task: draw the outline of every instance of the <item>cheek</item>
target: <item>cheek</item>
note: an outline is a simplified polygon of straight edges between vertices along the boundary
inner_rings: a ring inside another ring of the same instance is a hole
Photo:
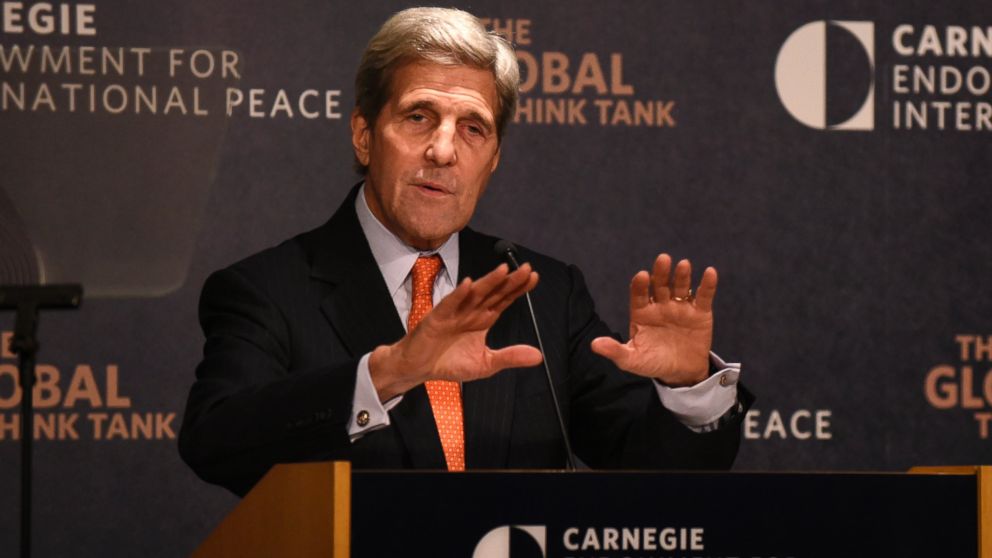
[[[469,220],[476,209],[484,187],[479,189],[475,189],[458,198],[458,204],[457,211],[462,220]]]
[[[387,127],[376,134],[371,150],[372,160],[378,163],[380,173],[385,180],[397,181],[405,170],[416,164],[417,159],[414,152],[413,146],[407,144],[402,137],[397,134],[391,128]]]

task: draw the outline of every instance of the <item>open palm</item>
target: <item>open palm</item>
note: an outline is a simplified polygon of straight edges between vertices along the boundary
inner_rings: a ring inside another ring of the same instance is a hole
[[[501,314],[512,302],[536,286],[539,278],[527,263],[511,273],[504,263],[485,276],[475,281],[467,278],[425,316],[416,328],[394,345],[378,347],[373,353],[369,365],[373,382],[381,398],[386,400],[428,380],[470,381],[488,377],[505,368],[533,366],[541,362],[541,354],[536,348],[525,345],[516,345],[495,350],[486,346],[486,336]]]
[[[611,360],[620,368],[635,374],[653,378],[672,386],[692,385],[706,379],[709,368],[709,354],[712,343],[713,325],[712,303],[716,292],[717,272],[711,267],[705,270],[695,296],[691,295],[691,263],[687,260],[679,261],[671,278],[672,259],[666,254],[661,254],[655,261],[652,272],[642,271],[635,275],[630,287],[630,340],[623,344],[610,337],[600,337],[592,341],[592,350]]]

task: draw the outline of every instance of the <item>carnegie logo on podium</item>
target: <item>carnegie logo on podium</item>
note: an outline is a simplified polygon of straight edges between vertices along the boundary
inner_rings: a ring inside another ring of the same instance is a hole
[[[552,542],[551,556],[562,556],[566,558],[589,558],[594,554],[596,558],[661,558],[659,552],[683,554],[666,554],[670,558],[688,558],[688,552],[701,552],[707,549],[704,544],[705,532],[704,527],[677,527],[637,526],[633,527],[599,526],[571,526],[563,528],[559,527],[552,530],[552,540],[560,542]],[[473,558],[548,558],[547,525],[507,525],[492,529],[481,538],[472,555]],[[761,558],[748,554],[754,558]]]
[[[540,525],[508,525],[495,528],[482,537],[472,554],[472,558],[546,558],[546,526]]]

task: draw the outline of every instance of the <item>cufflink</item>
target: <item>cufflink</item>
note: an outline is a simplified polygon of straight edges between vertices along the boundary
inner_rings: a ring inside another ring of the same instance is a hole
[[[369,424],[370,419],[370,415],[368,411],[362,410],[357,414],[356,419],[358,426],[363,427]]]

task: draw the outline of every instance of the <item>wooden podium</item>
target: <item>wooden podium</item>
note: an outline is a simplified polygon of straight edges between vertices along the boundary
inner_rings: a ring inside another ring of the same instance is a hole
[[[287,464],[276,466],[255,486],[194,553],[193,557],[300,557],[315,556],[346,558],[350,555],[351,469],[349,462],[321,462],[315,463]]]
[[[539,472],[505,471],[454,473],[438,472],[352,471],[346,462],[277,465],[243,500],[194,553],[195,557],[310,556],[334,557],[433,556],[506,556],[642,558],[749,557],[923,556],[992,558],[992,466],[935,468],[922,467],[903,473],[781,473]]]

